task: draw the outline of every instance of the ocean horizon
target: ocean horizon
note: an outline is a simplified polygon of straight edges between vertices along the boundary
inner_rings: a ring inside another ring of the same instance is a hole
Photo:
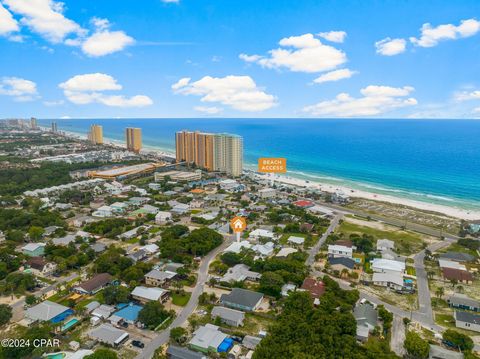
[[[480,122],[467,120],[361,119],[324,119],[251,118],[149,119],[141,118],[137,119],[38,119],[39,125],[48,127],[52,121],[57,121],[59,130],[86,136],[91,124],[102,125],[105,140],[124,141],[124,127],[142,127],[143,147],[169,152],[175,152],[175,132],[184,129],[211,132],[226,132],[241,135],[244,139],[244,163],[246,169],[255,169],[258,157],[287,157],[288,176],[311,181],[341,186],[363,191],[469,210],[480,211]]]

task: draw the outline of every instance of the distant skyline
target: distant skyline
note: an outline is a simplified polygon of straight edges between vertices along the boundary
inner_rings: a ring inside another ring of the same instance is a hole
[[[480,5],[477,0],[439,1],[365,1],[209,0],[104,0],[96,2],[37,0],[0,0],[0,118],[35,116],[41,118],[272,117],[449,118],[480,118]]]

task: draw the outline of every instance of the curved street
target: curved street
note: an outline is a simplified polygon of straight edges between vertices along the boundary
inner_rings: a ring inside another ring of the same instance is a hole
[[[152,357],[156,349],[167,343],[169,341],[170,331],[173,328],[181,326],[186,322],[188,318],[193,312],[197,306],[199,297],[203,292],[204,285],[208,278],[208,269],[211,262],[214,258],[234,241],[234,236],[227,236],[225,241],[218,247],[213,250],[204,257],[201,262],[197,273],[198,275],[196,284],[192,292],[188,303],[169,326],[158,334],[155,338],[143,348],[141,353],[138,354],[137,359],[148,359]]]

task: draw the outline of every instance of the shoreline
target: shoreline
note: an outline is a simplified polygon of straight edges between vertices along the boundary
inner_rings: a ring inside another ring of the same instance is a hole
[[[434,212],[456,218],[467,220],[476,220],[480,218],[480,211],[468,210],[455,207],[404,198],[364,191],[340,185],[327,184],[319,182],[309,181],[284,175],[275,175],[257,174],[257,177],[266,180],[272,180],[285,184],[301,187],[320,190],[324,192],[333,193],[341,191],[350,197],[359,198],[411,207],[416,209]]]
[[[333,184],[316,180],[306,180],[296,176],[290,172],[289,175],[278,175],[270,176],[263,174],[256,174],[258,178],[271,180],[273,179],[278,182],[295,186],[320,190],[324,192],[333,193],[341,191],[352,197],[406,206],[432,212],[436,212],[448,216],[466,220],[476,220],[480,219],[480,210],[473,210],[424,201],[407,198],[399,196],[377,193],[354,188],[340,184]],[[148,152],[154,152],[167,157],[175,158],[175,153],[169,151],[155,146],[145,145],[143,151]],[[104,137],[105,144],[113,146],[122,149],[126,149],[126,145],[121,140]],[[83,140],[89,139],[86,134],[70,131],[61,131],[68,137]],[[249,163],[244,170],[255,171],[249,168]],[[42,130],[48,130],[48,128],[42,128]],[[339,181],[343,180],[338,178]]]

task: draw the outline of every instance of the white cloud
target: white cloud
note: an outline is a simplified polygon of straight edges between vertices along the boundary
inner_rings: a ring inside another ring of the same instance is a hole
[[[398,108],[416,105],[417,101],[415,98],[409,97],[410,93],[414,91],[413,87],[407,86],[400,88],[385,86],[379,86],[371,85],[360,90],[363,97],[356,98],[352,97],[347,93],[340,93],[333,100],[323,101],[313,105],[304,107],[302,111],[314,116],[326,117],[330,116],[335,117],[346,117],[373,116],[385,113]]]
[[[53,100],[51,101],[44,101],[43,103],[44,105],[49,107],[60,106],[64,104],[66,102],[63,100]]]
[[[28,80],[20,78],[14,77],[5,77],[0,80],[0,95],[4,95],[13,97],[15,101],[21,102],[32,101],[38,98],[37,86],[35,82]]]
[[[180,3],[180,0],[160,0],[164,3],[176,3],[176,4]]]
[[[39,34],[44,37],[49,41],[53,43],[60,43],[68,36],[72,34],[79,36],[83,36],[86,32],[76,23],[63,15],[64,10],[62,2],[58,2],[51,0],[4,0],[3,2],[8,6],[11,11],[22,16],[20,21],[22,25],[26,25],[34,32]]]
[[[81,105],[95,103],[100,103],[107,106],[122,107],[145,107],[154,103],[148,96],[138,95],[131,97],[126,97],[122,95],[107,95],[103,93],[104,91],[121,90],[122,86],[110,75],[99,73],[93,73],[91,74],[77,75],[58,85],[63,90],[66,97],[70,102]]]
[[[421,34],[420,38],[411,37],[410,41],[414,44],[421,47],[432,47],[437,45],[441,41],[448,40],[452,40],[469,37],[477,34],[480,30],[480,22],[474,19],[469,19],[467,20],[462,20],[459,25],[447,24],[440,25],[436,27],[432,27],[432,25],[428,23],[424,24],[421,29]]]
[[[183,78],[171,86],[174,92],[178,94],[202,96],[201,102],[216,102],[231,107],[236,110],[243,111],[261,111],[269,109],[276,105],[276,98],[272,95],[268,94],[259,88],[251,77],[247,76],[237,76],[232,75],[221,78],[215,78],[210,76],[206,76],[195,82],[190,82],[190,78]]]
[[[220,113],[224,110],[223,109],[218,107],[209,107],[201,106],[197,106],[193,108],[196,111],[201,112],[208,115],[212,115]]]
[[[19,31],[19,27],[17,22],[9,11],[3,7],[1,3],[0,4],[0,35],[4,35]]]
[[[480,100],[480,90],[476,90],[472,91],[464,91],[455,93],[454,98],[457,102],[472,100]]]
[[[134,39],[122,31],[116,31],[102,30],[95,33],[91,36],[83,43],[81,47],[83,52],[89,56],[94,57],[98,57],[107,55],[116,52],[123,50],[126,47],[134,43]]]
[[[357,71],[353,71],[349,69],[338,69],[340,70],[336,70],[328,72],[320,76],[313,81],[315,83],[322,83],[327,82],[338,81],[342,79],[346,79],[351,77],[352,76],[357,73]]]
[[[376,53],[386,56],[393,56],[405,52],[406,48],[406,40],[400,38],[394,39],[388,37],[384,39],[375,43]]]
[[[317,34],[319,36],[331,42],[339,43],[343,43],[347,35],[348,34],[344,31],[331,31],[327,32],[321,32]]]
[[[331,70],[346,62],[347,58],[344,52],[331,46],[322,44],[320,40],[309,33],[303,35],[290,37],[281,39],[279,43],[281,48],[270,50],[268,57],[257,55],[252,55],[240,54],[240,59],[249,62],[255,62],[266,68],[288,68],[290,71],[311,73],[320,72]]]

